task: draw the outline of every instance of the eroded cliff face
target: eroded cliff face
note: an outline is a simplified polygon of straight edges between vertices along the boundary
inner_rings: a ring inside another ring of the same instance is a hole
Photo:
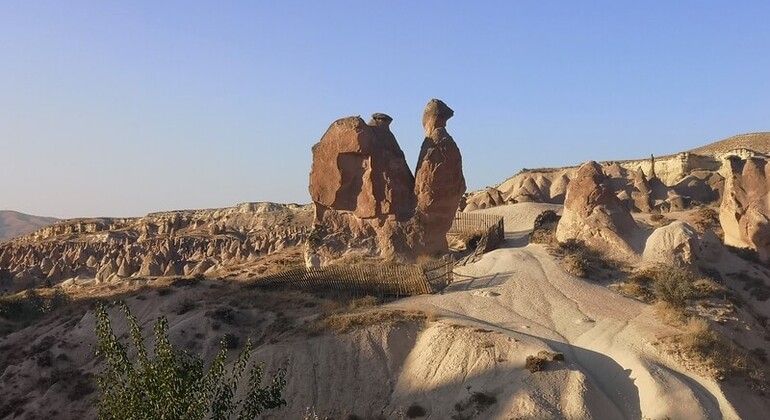
[[[306,252],[306,265],[314,267],[327,265],[347,254],[356,253],[398,260],[412,260],[421,255],[436,255],[448,252],[446,237],[466,187],[462,171],[462,160],[458,147],[446,129],[446,122],[454,112],[441,101],[434,99],[427,104],[423,117],[423,123],[426,133],[415,176],[409,169],[403,153],[389,127],[392,118],[384,114],[374,114],[368,124],[359,117],[348,117],[335,121],[317,144],[313,146],[313,160],[310,176],[309,191],[315,207],[313,226]]]
[[[269,203],[246,203],[235,207],[219,209],[154,213],[140,218],[116,218],[82,219],[62,221],[12,241],[0,245],[0,290],[11,292],[46,283],[53,284],[65,279],[78,276],[94,278],[98,281],[109,281],[132,277],[191,275],[217,276],[228,268],[302,243],[307,237],[312,217],[310,206],[284,205]]]
[[[663,213],[680,210],[702,204],[719,203],[724,187],[724,160],[729,155],[709,156],[701,156],[690,153],[682,153],[677,155],[639,160],[600,163],[603,170],[609,178],[608,185],[612,191],[630,211],[643,213],[656,212]],[[498,205],[525,202],[537,202],[557,204],[564,204],[568,184],[575,178],[578,167],[567,167],[533,170],[525,170],[505,181],[496,187],[472,193],[467,197],[465,211],[487,208]]]

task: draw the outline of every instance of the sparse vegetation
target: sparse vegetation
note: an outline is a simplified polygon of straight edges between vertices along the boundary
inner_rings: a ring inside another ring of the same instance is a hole
[[[700,318],[694,317],[688,319],[684,327],[684,332],[680,339],[680,344],[689,357],[704,363],[715,371],[717,377],[723,377],[727,374],[734,373],[747,374],[749,365],[746,351],[738,347],[730,340],[726,340],[710,327],[707,321]]]
[[[533,226],[533,230],[530,234],[530,243],[537,243],[547,245],[552,245],[556,243],[555,233],[558,223],[561,217],[552,210],[545,210],[539,214],[536,218]]]
[[[424,312],[418,311],[388,310],[378,310],[349,314],[334,314],[326,317],[315,322],[311,325],[311,330],[319,332],[322,331],[331,331],[338,334],[345,333],[358,329],[380,324],[394,324],[402,322],[412,322],[423,323],[429,318]]]
[[[552,252],[561,259],[567,272],[581,278],[586,278],[604,269],[617,269],[619,264],[598,251],[587,246],[583,241],[571,239],[564,242],[560,242],[553,248]]]
[[[692,225],[701,233],[702,233],[709,229],[718,234],[722,232],[719,216],[718,212],[712,208],[708,207],[700,207],[697,211]]]
[[[454,420],[468,420],[474,418],[488,409],[492,405],[497,403],[497,398],[493,395],[476,391],[472,393],[470,385],[465,388],[468,390],[469,396],[465,399],[456,403],[454,408],[457,413],[451,417]]]
[[[47,314],[65,305],[69,302],[69,297],[59,289],[55,289],[51,292],[41,293],[34,289],[29,290],[10,296],[4,296],[0,297],[0,317],[23,325],[27,325],[37,320]]]
[[[750,275],[747,271],[740,271],[742,272],[731,273],[727,275],[732,277],[743,283],[743,290],[748,291],[751,296],[760,301],[767,301],[770,297],[770,288],[761,278]]]
[[[531,355],[526,358],[525,363],[525,367],[529,372],[533,373],[544,370],[548,363],[548,362],[559,361],[564,361],[564,354],[547,351],[541,351],[536,355]]]
[[[130,361],[127,348],[113,332],[110,319],[104,306],[96,305],[96,333],[98,341],[96,355],[106,358],[106,366],[96,379],[100,393],[98,405],[99,419],[139,419],[154,418],[177,419],[227,419],[235,415],[239,419],[251,419],[263,412],[287,404],[281,395],[285,383],[285,370],[280,370],[273,375],[271,383],[261,387],[265,366],[255,363],[249,371],[245,397],[241,400],[235,400],[240,380],[247,367],[252,344],[249,339],[230,370],[226,370],[227,344],[223,338],[220,344],[220,350],[206,371],[201,357],[175,348],[170,342],[168,336],[168,322],[165,317],[159,318],[155,325],[154,359],[148,355],[138,323],[125,303],[119,303],[128,322],[131,340],[136,352],[135,361]]]
[[[619,291],[625,295],[639,299],[647,303],[662,302],[667,305],[659,307],[682,312],[686,309],[688,300],[696,298],[706,298],[713,297],[725,292],[725,288],[709,278],[702,278],[696,279],[692,272],[674,267],[658,266],[641,270],[631,274],[624,283],[618,287]]]
[[[416,418],[423,417],[427,415],[427,411],[421,406],[416,404],[412,404],[406,411],[406,417],[411,419],[412,418]]]

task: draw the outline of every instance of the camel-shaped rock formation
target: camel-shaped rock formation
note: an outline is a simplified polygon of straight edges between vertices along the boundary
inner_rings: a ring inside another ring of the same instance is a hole
[[[309,191],[315,207],[314,223],[306,251],[306,264],[314,267],[326,265],[347,253],[359,253],[397,260],[411,260],[421,255],[438,255],[448,252],[446,237],[466,188],[459,149],[446,129],[446,121],[453,116],[453,111],[440,100],[432,99],[426,107],[423,117],[423,125],[426,135],[417,164],[416,177],[411,173],[403,153],[389,127],[393,118],[381,113],[374,114],[368,124],[357,116],[339,119],[332,124],[318,143],[312,147],[313,161],[310,174]]]

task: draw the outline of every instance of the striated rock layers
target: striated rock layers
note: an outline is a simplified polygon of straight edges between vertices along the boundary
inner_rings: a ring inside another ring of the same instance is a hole
[[[587,162],[581,166],[567,188],[563,213],[556,232],[556,236],[559,241],[574,239],[584,241],[587,245],[607,250],[629,254],[634,253],[632,239],[637,233],[637,226],[630,214],[610,188],[608,184],[609,178],[602,170],[601,166],[595,162]]]
[[[368,255],[377,255],[390,259],[412,259],[418,255],[447,253],[446,234],[450,227],[465,189],[460,152],[444,126],[454,112],[441,101],[433,99],[429,103],[422,118],[426,133],[415,176],[410,171],[404,155],[389,127],[392,119],[384,114],[374,114],[368,125],[359,117],[348,117],[335,121],[317,144],[313,146],[313,160],[310,175],[309,191],[315,206],[314,221],[306,252],[307,266],[325,265],[347,253],[362,253]]]
[[[725,234],[725,244],[738,247],[746,247],[756,250],[763,261],[770,261],[770,203],[767,196],[770,191],[770,178],[767,172],[768,166],[768,159],[755,157],[745,160],[735,157],[728,160],[729,164],[727,170],[724,191],[724,195],[720,208],[719,219]]]

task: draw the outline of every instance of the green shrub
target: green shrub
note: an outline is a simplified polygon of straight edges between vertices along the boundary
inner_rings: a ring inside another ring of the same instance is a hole
[[[239,381],[248,364],[252,343],[248,340],[230,371],[225,368],[227,356],[227,342],[223,339],[220,343],[220,350],[206,372],[202,357],[175,348],[170,342],[168,336],[168,322],[165,317],[158,318],[154,328],[155,336],[154,358],[149,356],[143,341],[139,325],[126,304],[121,301],[120,306],[127,319],[132,343],[136,351],[135,361],[129,360],[127,347],[120,342],[113,331],[109,317],[104,307],[100,304],[96,306],[96,331],[97,338],[96,355],[106,358],[106,366],[96,379],[100,394],[98,409],[100,419],[216,419],[228,419],[237,413],[237,419],[252,419],[264,411],[286,405],[280,394],[285,386],[285,370],[280,370],[274,375],[270,384],[261,387],[264,365],[255,363],[249,371],[249,377],[244,399],[235,400]]]
[[[12,296],[6,296],[0,297],[0,317],[26,325],[63,306],[69,302],[69,297],[64,293],[57,289],[50,293],[42,294],[34,289],[30,289],[26,291]]]

